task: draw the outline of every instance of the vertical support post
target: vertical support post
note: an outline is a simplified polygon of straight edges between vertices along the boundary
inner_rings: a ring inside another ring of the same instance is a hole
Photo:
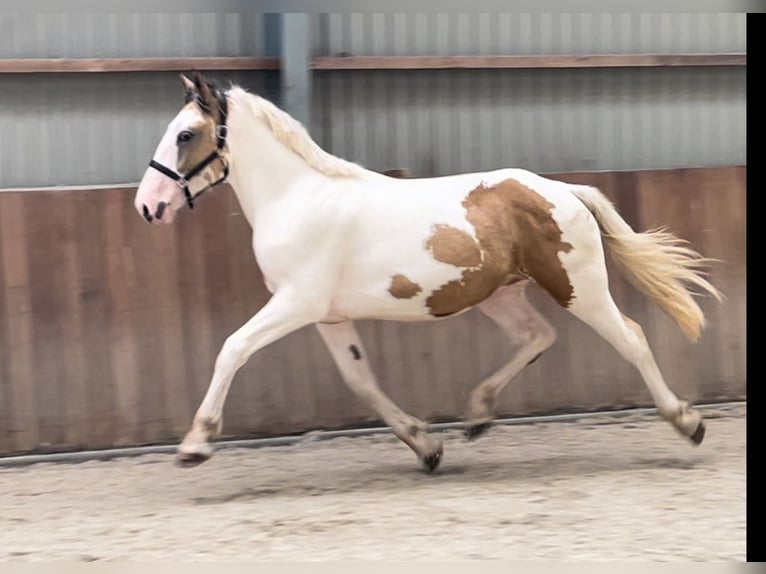
[[[284,109],[303,124],[306,128],[310,130],[311,88],[311,78],[310,57],[311,43],[309,27],[309,15],[305,13],[283,13],[282,20],[281,45],[282,49],[281,86],[281,102]]]

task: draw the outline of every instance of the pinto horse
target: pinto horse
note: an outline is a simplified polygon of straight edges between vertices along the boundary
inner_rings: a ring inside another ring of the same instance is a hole
[[[211,439],[221,432],[224,403],[234,375],[256,351],[302,327],[315,324],[348,387],[377,413],[430,471],[441,462],[443,442],[426,432],[426,424],[401,409],[380,390],[353,321],[364,319],[408,321],[431,321],[454,316],[476,307],[492,319],[520,349],[507,363],[472,390],[464,416],[466,436],[474,439],[492,423],[497,396],[520,371],[554,343],[556,330],[531,305],[524,294],[529,281],[535,281],[559,304],[595,330],[641,373],[661,416],[694,444],[702,442],[706,428],[700,414],[668,388],[640,326],[620,312],[609,291],[603,244],[632,284],[671,317],[690,340],[697,341],[704,326],[704,315],[693,298],[695,287],[722,301],[722,294],[706,279],[702,268],[711,261],[686,246],[685,242],[663,229],[635,232],[597,188],[552,180],[519,168],[428,178],[398,178],[378,173],[325,152],[299,122],[267,100],[234,85],[224,90],[195,73],[191,78],[181,75],[187,103],[169,124],[137,189],[134,206],[149,223],[170,223],[185,204],[192,208],[201,193],[226,180],[231,186],[253,231],[252,249],[272,298],[251,318],[227,338],[218,355],[209,387],[175,458],[183,467],[199,464],[212,456]]]

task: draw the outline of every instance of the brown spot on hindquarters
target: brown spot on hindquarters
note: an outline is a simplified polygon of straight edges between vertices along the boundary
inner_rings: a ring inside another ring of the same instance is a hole
[[[531,277],[546,290],[561,306],[568,307],[574,291],[558,256],[559,252],[570,252],[572,245],[562,240],[562,232],[551,213],[554,205],[528,187],[513,179],[508,179],[493,186],[478,185],[463,201],[468,221],[474,226],[479,244],[484,256],[480,267],[463,271],[461,278],[445,284],[429,296],[426,303],[434,316],[447,316],[476,305],[519,274]]]
[[[392,277],[390,286],[388,290],[392,296],[398,299],[408,299],[413,297],[423,290],[418,284],[411,281],[405,275],[397,274]]]
[[[468,232],[444,224],[434,225],[434,232],[428,240],[426,246],[437,261],[460,267],[478,267],[481,263],[481,253],[478,243]]]

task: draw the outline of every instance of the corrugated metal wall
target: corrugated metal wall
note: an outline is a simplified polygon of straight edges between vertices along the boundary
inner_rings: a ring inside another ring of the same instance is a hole
[[[3,136],[0,140],[0,188],[137,182],[143,173],[168,123],[183,104],[183,93],[178,73],[144,73],[100,74],[0,75],[0,118]],[[262,91],[264,74],[256,72],[227,72],[226,74],[210,73],[209,77],[230,80],[254,91]]]
[[[377,169],[408,166],[417,176],[515,165],[541,171],[737,165],[745,164],[745,70],[741,68],[696,68],[692,69],[512,70],[405,72],[315,72],[312,133],[329,151]],[[182,103],[176,73],[0,75],[0,120],[5,137],[0,140],[0,187],[100,184],[138,181],[166,123]],[[383,14],[316,14],[312,18],[313,55],[526,54],[745,52],[745,14]],[[0,18],[0,57],[115,57],[265,55],[262,14],[17,14]],[[220,74],[255,90],[262,89],[264,73]]]
[[[37,13],[0,14],[0,58],[95,58],[225,56],[265,56],[262,15],[257,13],[81,13],[77,14]]]
[[[649,13],[645,14],[609,13],[471,13],[340,13],[319,15],[314,29],[315,55],[340,55],[344,53],[356,56],[391,55],[569,54],[619,53],[624,54],[659,53],[724,53],[745,51],[745,15],[714,13]]]
[[[519,166],[538,171],[605,170],[738,165],[745,164],[745,70],[738,68],[660,69],[490,70],[323,72],[315,75],[314,132],[326,149],[375,169],[409,167],[415,176]],[[409,55],[718,53],[745,52],[746,45],[744,14],[629,14],[347,13],[319,15],[314,31],[316,55],[390,56]]]
[[[730,68],[691,68],[683,69],[520,70],[424,71],[324,72],[316,76],[314,120],[320,143],[332,152],[375,169],[408,166],[418,176],[516,166],[538,171],[605,170],[737,165],[745,165],[745,69]]]
[[[724,53],[745,51],[745,15],[720,13],[613,14],[605,13],[473,13],[340,13],[312,15],[313,55],[468,55],[475,54]],[[97,14],[5,13],[0,15],[0,58],[91,57],[264,56],[263,14],[254,13],[101,13]]]

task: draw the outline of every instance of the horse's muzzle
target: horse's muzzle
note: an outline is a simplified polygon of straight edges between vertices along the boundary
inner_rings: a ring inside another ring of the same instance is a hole
[[[166,202],[160,200],[153,214],[146,204],[142,204],[142,214],[144,218],[147,222],[152,223],[156,219],[157,221],[161,221],[166,211],[166,208],[170,205]]]

